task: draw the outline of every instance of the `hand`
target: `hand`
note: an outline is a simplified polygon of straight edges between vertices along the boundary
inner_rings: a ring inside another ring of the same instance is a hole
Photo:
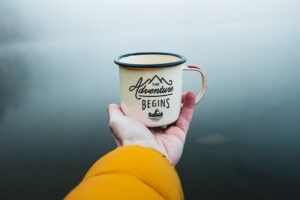
[[[165,129],[159,128],[147,128],[144,124],[139,121],[129,117],[125,115],[122,111],[120,106],[115,104],[109,104],[108,109],[110,119],[109,126],[116,143],[119,146],[138,145],[153,148],[159,151],[166,156],[171,163],[175,166],[180,159],[185,141],[186,135],[188,131],[189,125],[191,121],[195,103],[195,96],[193,92],[189,92],[182,95],[182,100],[183,106],[179,117],[177,121],[172,125]]]

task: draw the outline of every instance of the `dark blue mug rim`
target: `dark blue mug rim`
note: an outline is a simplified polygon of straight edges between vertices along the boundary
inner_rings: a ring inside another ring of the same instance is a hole
[[[165,52],[138,52],[134,53],[130,53],[122,55],[118,57],[114,60],[115,63],[121,66],[131,67],[136,68],[154,68],[165,67],[169,67],[179,65],[186,62],[186,58],[185,57],[178,54]],[[123,62],[119,61],[123,58],[131,56],[140,55],[167,55],[174,56],[179,58],[181,59],[175,62],[162,63],[156,64],[136,64]]]

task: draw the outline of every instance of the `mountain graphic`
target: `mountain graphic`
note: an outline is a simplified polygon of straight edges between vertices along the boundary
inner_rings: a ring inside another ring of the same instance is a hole
[[[136,99],[140,100],[142,96],[143,97],[159,97],[172,95],[173,88],[172,83],[173,83],[172,80],[167,81],[163,78],[160,78],[160,77],[156,75],[151,78],[149,78],[144,81],[143,82],[143,77],[140,77],[136,84],[129,87],[129,91],[135,91],[135,95]],[[153,88],[151,85],[150,88],[147,88],[147,85],[151,84],[156,85],[157,83],[161,83],[163,85],[159,87],[161,88]],[[167,85],[167,87],[164,87],[164,85]]]
[[[159,76],[155,75],[152,79],[148,78],[146,81],[141,84],[141,86],[146,85],[144,84],[149,84],[153,82],[157,82],[157,81],[161,83],[164,83],[168,85],[172,85],[172,80],[167,81],[162,77],[163,78],[159,78]]]

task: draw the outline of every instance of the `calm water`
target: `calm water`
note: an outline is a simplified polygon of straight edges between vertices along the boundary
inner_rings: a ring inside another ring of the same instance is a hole
[[[45,1],[41,2],[29,0],[19,2],[15,1],[0,0],[0,199],[60,199],[79,182],[89,167],[100,157],[114,148],[114,143],[110,135],[106,107],[111,102],[119,103],[118,68],[113,64],[113,59],[120,54],[139,51],[163,51],[179,53],[187,56],[188,64],[202,65],[208,77],[208,89],[204,100],[197,106],[182,158],[177,167],[187,199],[299,199],[300,169],[300,87],[300,27],[299,2],[290,0],[286,1],[252,1],[247,3],[233,0],[201,2],[193,1],[155,1],[147,2],[131,1],[115,4],[102,1]],[[197,90],[197,74],[188,73],[184,74],[184,90]]]

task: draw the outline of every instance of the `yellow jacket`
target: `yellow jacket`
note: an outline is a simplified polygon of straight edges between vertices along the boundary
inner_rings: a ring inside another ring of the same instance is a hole
[[[91,200],[95,199],[104,200],[180,200],[184,199],[180,181],[175,169],[161,153],[151,148],[147,148],[139,146],[128,146],[124,147],[119,147],[101,158],[95,163],[87,173],[79,185],[72,190],[65,198],[65,200]]]

